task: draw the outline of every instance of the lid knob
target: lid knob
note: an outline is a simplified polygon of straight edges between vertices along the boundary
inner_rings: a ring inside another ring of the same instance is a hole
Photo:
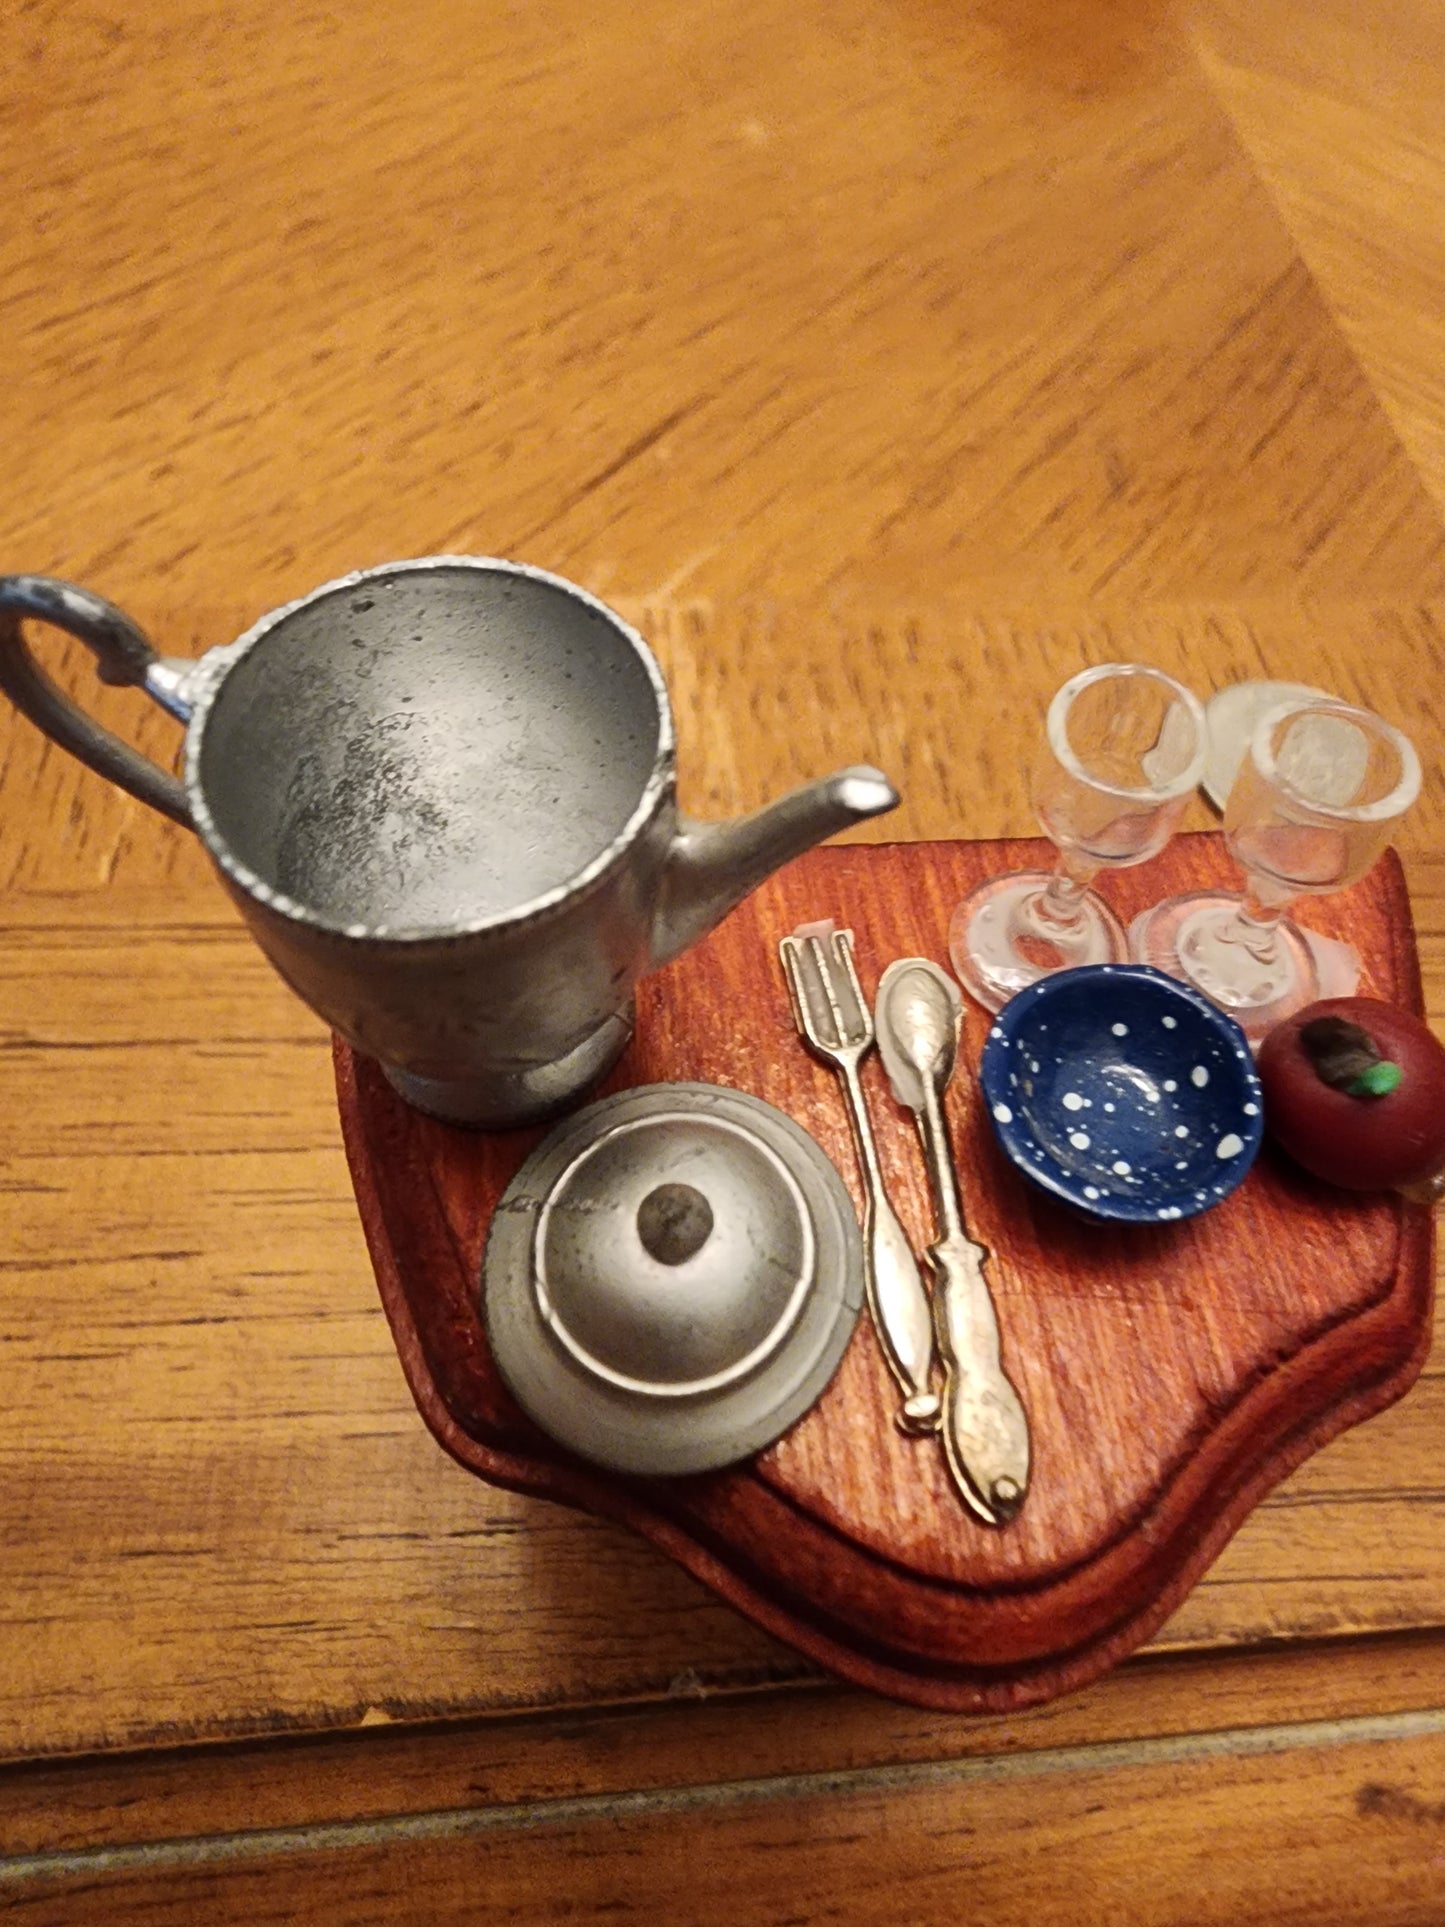
[[[644,1198],[638,1210],[636,1222],[639,1238],[649,1255],[659,1262],[670,1266],[684,1263],[702,1249],[712,1231],[714,1222],[712,1209],[705,1195],[689,1183],[669,1182],[657,1186]]]

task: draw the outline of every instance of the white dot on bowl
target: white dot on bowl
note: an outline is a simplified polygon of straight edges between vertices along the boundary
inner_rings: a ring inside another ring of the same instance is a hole
[[[1216,1155],[1221,1159],[1231,1158],[1239,1154],[1244,1148],[1242,1139],[1234,1133],[1230,1133],[1220,1139],[1216,1147]]]
[[[1116,1022],[1111,1027],[1112,1034],[1117,1037],[1125,1037],[1128,1033],[1128,1026],[1121,1022]]]
[[[1258,1106],[1252,1102],[1246,1102],[1243,1106],[1243,1113],[1247,1116],[1254,1116],[1258,1115]]]
[[[1118,1175],[1128,1177],[1131,1173],[1131,1167],[1129,1163],[1121,1159],[1115,1161],[1111,1167],[1113,1172]]]
[[[1177,1019],[1172,1016],[1165,1015],[1162,1019],[1162,1023],[1165,1028],[1171,1030],[1177,1027]]]
[[[998,1122],[1006,1124],[1012,1122],[1014,1115],[1010,1106],[1000,1101],[993,1106],[993,1115]]]
[[[1181,1160],[1176,1162],[1175,1169],[1179,1171],[1183,1171],[1188,1169],[1188,1160]]]
[[[1084,1108],[1084,1099],[1077,1093],[1071,1091],[1065,1093],[1062,1098],[1062,1103],[1065,1109],[1074,1112]]]
[[[1176,1092],[1178,1088],[1177,1081],[1173,1079],[1165,1079],[1163,1085],[1164,1092],[1171,1093]]]
[[[1160,1207],[1157,1214],[1160,1219],[1169,1220],[1179,1218],[1182,1214],[1180,1208],[1175,1206]]]
[[[1069,1134],[1069,1141],[1074,1148],[1082,1150],[1089,1148],[1091,1140],[1086,1132],[1080,1131],[1074,1131]]]
[[[1151,1087],[1146,1087],[1143,1094],[1146,1100],[1151,1103],[1157,1103],[1159,1100],[1159,1093]]]
[[[1098,1189],[1091,1185],[1084,1186],[1084,1196],[1092,1200],[1097,1200],[1101,1195]]]
[[[1189,1137],[1189,1132],[1186,1126],[1180,1125],[1175,1127],[1174,1134],[1177,1138],[1183,1139]]]
[[[1209,1072],[1204,1066],[1195,1066],[1190,1072],[1190,1081],[1197,1088],[1203,1088],[1209,1083]]]
[[[1038,1061],[1034,1060],[1030,1060],[1029,1067],[1034,1074],[1038,1074],[1040,1070],[1040,1065]]]
[[[1103,1109],[1108,1113],[1114,1113],[1116,1106],[1111,1102],[1104,1102]]]
[[[1004,1047],[1007,1047],[1009,1041],[1001,1027],[995,1025],[991,1030],[990,1034],[992,1038],[1000,1040]]]

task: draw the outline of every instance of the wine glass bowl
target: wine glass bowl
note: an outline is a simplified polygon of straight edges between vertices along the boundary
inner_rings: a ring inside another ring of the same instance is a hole
[[[1374,864],[1399,819],[1415,800],[1421,780],[1418,758],[1407,737],[1375,714],[1330,697],[1285,701],[1260,717],[1227,799],[1224,820],[1225,845],[1246,876],[1243,892],[1204,891],[1168,899],[1137,917],[1130,933],[1133,957],[1193,984],[1236,1018],[1252,1041],[1322,993],[1315,951],[1306,932],[1282,913],[1299,896],[1334,893],[1361,879]]]
[[[1158,854],[1173,833],[1203,771],[1208,739],[1202,708],[1191,692],[1160,670],[1141,664],[1105,664],[1076,674],[1055,693],[1046,716],[1045,747],[1031,772],[1031,795],[1039,823],[1060,854],[1054,871],[1013,872],[984,881],[961,902],[950,923],[950,954],[959,979],[980,1004],[994,1011],[1025,986],[1058,969],[1127,961],[1129,941],[1121,923],[1090,885],[1100,870],[1139,864]]]

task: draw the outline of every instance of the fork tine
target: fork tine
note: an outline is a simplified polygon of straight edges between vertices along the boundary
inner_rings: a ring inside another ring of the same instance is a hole
[[[790,936],[781,941],[779,948],[786,971],[795,1020],[805,1040],[821,1054],[831,1056],[846,1042],[836,1031],[836,1015],[829,996],[826,969],[815,948],[813,940]]]
[[[837,1048],[837,1040],[829,1035],[826,1024],[828,1013],[825,984],[816,959],[799,939],[789,936],[780,946],[788,976],[790,997],[793,1003],[795,1019],[804,1038],[819,1051],[829,1052]]]
[[[838,1041],[841,1046],[865,1045],[872,1039],[872,1025],[852,961],[851,930],[834,930],[825,948],[822,940],[815,938],[809,940],[815,949],[820,977],[832,1016]]]
[[[835,933],[834,946],[856,1005],[858,1016],[858,1041],[869,1041],[873,1034],[873,1023],[869,1006],[863,994],[856,967],[851,928]]]
[[[843,1014],[829,957],[825,955],[823,944],[820,938],[814,936],[807,939],[807,945],[817,968],[820,984],[832,1021],[832,1038],[839,1047],[849,1042],[848,1026]],[[836,948],[836,932],[830,942],[830,948]]]
[[[824,937],[813,932],[795,933],[781,940],[778,949],[785,969],[795,1022],[804,1037],[818,1052],[832,1056],[861,1046],[865,1048],[874,1039],[871,1017],[861,991],[851,953],[851,931],[833,931]]]
[[[810,1042],[814,1041],[810,1014],[806,1006],[800,981],[801,962],[796,939],[790,936],[781,940],[779,950],[796,1027]]]

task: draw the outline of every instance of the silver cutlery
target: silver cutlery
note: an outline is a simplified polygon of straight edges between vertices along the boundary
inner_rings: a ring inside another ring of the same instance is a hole
[[[967,1237],[956,1170],[943,1112],[943,1096],[955,1068],[961,998],[956,984],[928,959],[910,958],[892,963],[882,976],[876,1001],[878,1043],[896,1098],[914,1114],[930,1173],[939,1235],[928,1251],[936,1275],[932,1304],[935,1334],[944,1374],[942,1441],[949,1470],[963,1500],[987,1523],[1001,1526],[1014,1516],[1026,1497],[1030,1470],[1029,1428],[1019,1396],[1002,1367],[997,1317],[985,1275],[986,1248]]]

